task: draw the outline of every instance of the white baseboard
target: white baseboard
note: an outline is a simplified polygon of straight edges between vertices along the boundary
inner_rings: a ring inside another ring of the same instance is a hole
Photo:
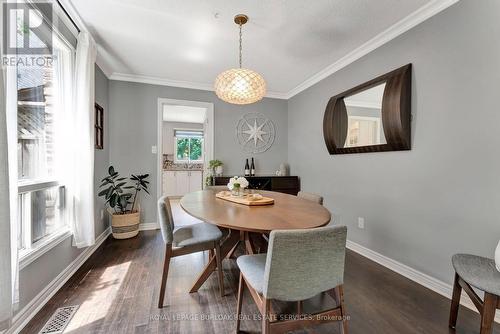
[[[419,284],[451,300],[453,288],[450,284],[446,283],[428,275],[399,262],[389,258],[352,241],[348,240],[346,247],[351,250],[385,267]],[[461,305],[462,305],[478,313],[478,311],[466,293],[463,291],[461,298]],[[495,322],[500,323],[500,315],[497,311]]]
[[[160,228],[158,224],[155,222],[151,223],[142,223],[139,225],[139,229],[140,231],[147,230],[155,230]]]
[[[55,294],[75,273],[83,264],[97,249],[106,239],[111,233],[111,229],[108,227],[103,233],[96,238],[95,244],[83,250],[75,260],[74,260],[34,298],[22,309],[14,316],[12,326],[4,334],[10,334],[19,333],[40,310]]]

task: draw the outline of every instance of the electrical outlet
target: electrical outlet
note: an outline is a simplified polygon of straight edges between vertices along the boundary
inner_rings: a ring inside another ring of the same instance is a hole
[[[153,145],[151,151],[153,154],[157,154],[157,146],[155,145]]]
[[[358,228],[363,229],[365,228],[365,219],[362,217],[358,217]]]
[[[104,211],[102,208],[100,211],[100,216],[101,222],[104,218]]]

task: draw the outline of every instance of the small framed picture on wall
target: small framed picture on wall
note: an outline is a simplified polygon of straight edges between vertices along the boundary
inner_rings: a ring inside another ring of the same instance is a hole
[[[95,103],[95,148],[98,149],[103,149],[104,125],[103,109],[99,104]]]

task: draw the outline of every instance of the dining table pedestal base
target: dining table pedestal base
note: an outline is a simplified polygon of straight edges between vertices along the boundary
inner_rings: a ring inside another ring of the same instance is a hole
[[[230,232],[228,236],[222,243],[220,247],[220,254],[221,258],[231,258],[234,254],[239,245],[243,244],[245,249],[245,254],[250,255],[260,253],[267,251],[267,243],[264,237],[260,234],[251,232],[235,230],[230,229]],[[196,280],[189,292],[192,293],[196,292],[217,268],[215,256],[211,255],[210,254],[208,262],[201,273]]]

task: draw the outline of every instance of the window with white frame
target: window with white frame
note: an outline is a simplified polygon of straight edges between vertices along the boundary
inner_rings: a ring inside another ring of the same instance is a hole
[[[68,107],[70,101],[73,82],[73,68],[75,49],[63,36],[54,31],[52,38],[53,50],[52,61],[47,62],[41,66],[31,66],[18,62],[15,71],[15,81],[17,85],[17,97],[11,97],[17,99],[17,150],[18,190],[18,246],[21,256],[29,252],[48,239],[69,230],[65,201],[64,153],[69,143],[66,132],[66,113],[71,112]]]
[[[174,162],[179,163],[203,163],[203,153],[204,149],[203,130],[186,130],[174,129]]]

